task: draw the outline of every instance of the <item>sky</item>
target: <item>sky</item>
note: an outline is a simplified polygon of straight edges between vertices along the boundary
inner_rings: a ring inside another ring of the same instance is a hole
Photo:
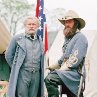
[[[67,12],[69,10],[73,10],[77,12],[81,18],[82,18],[86,21],[86,25],[84,29],[91,30],[97,30],[97,0],[44,0],[44,6],[46,9],[50,11],[57,8],[64,8]],[[27,0],[31,3],[34,3],[32,2],[36,3],[37,0]]]
[[[86,21],[86,25],[85,29],[93,29],[91,30],[96,29],[97,29],[97,0],[44,0],[44,7],[49,10],[51,10],[57,8],[63,8],[67,10],[65,11],[72,10],[73,10],[77,12],[81,18],[82,18]]]

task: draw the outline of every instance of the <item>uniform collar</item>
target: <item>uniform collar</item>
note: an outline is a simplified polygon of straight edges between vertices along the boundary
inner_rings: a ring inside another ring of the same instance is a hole
[[[25,36],[30,39],[32,40],[36,40],[37,39],[37,35],[36,34],[32,37],[34,38],[30,37],[32,36],[30,35],[26,33],[25,32]]]

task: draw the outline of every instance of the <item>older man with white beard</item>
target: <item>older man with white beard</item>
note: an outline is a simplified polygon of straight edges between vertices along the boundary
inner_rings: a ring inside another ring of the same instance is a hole
[[[7,61],[11,68],[11,73],[10,77],[8,90],[7,97],[40,97],[44,96],[43,86],[44,80],[44,68],[43,53],[44,55],[43,44],[41,39],[37,34],[37,30],[40,25],[40,23],[37,17],[27,17],[25,21],[24,20],[25,33],[20,34],[13,37],[6,51],[5,56]]]

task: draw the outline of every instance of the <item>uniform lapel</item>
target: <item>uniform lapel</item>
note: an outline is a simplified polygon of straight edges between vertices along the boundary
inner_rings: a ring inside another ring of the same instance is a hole
[[[26,42],[24,34],[23,36],[20,36],[18,42],[17,40],[18,45],[22,48],[25,53],[26,51]]]

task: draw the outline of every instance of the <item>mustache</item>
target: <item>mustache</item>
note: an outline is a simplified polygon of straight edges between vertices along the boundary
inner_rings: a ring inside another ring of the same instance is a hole
[[[34,29],[28,29],[31,30],[36,30]]]
[[[64,30],[64,34],[68,34],[72,32],[72,28],[68,27],[67,26]]]
[[[67,38],[71,38],[75,33],[72,28],[68,27],[66,27],[63,32],[64,32],[65,37]]]

